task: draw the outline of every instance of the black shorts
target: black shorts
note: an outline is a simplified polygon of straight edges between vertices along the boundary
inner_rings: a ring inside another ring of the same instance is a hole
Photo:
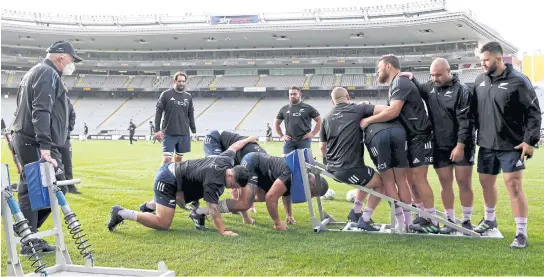
[[[450,160],[451,153],[454,149],[434,149],[434,158],[433,165],[435,169],[442,168],[454,165],[459,166],[473,166],[474,164],[475,146],[466,146],[464,149],[464,154],[463,159],[459,162],[454,162]]]
[[[163,154],[165,156],[181,155],[184,153],[189,153],[191,150],[191,136],[181,136],[175,135],[173,136],[169,135],[165,135],[162,142]]]
[[[521,151],[513,150],[515,151],[505,151],[489,149],[481,147],[480,146],[478,154],[478,162],[477,169],[478,173],[493,175],[499,174],[501,170],[505,173],[509,173],[514,172],[525,169],[524,161],[521,160]]]
[[[218,155],[224,151],[222,148],[221,141],[221,136],[218,130],[212,130],[206,134],[203,145],[203,146],[206,158],[207,157],[211,155]]]
[[[154,198],[155,202],[161,205],[174,209],[176,208],[176,200],[177,188],[175,175],[170,172],[168,166],[173,163],[166,163],[160,166],[155,176],[154,183]]]
[[[367,185],[373,177],[375,172],[371,167],[366,166],[359,168],[353,168],[345,170],[331,172],[337,179],[345,183],[358,185],[363,186]]]
[[[407,146],[408,151],[408,155],[409,167],[412,168],[429,165],[433,164],[433,137],[434,136],[430,135],[426,137],[416,137],[408,141]]]
[[[408,168],[409,164],[408,162],[406,145],[407,141],[405,130],[402,128],[388,128],[380,131],[372,137],[371,141],[367,144],[367,148],[370,154],[371,158],[379,172],[384,172],[393,168]]]

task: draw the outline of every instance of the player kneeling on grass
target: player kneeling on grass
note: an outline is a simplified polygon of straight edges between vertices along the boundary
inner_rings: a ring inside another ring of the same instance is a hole
[[[203,199],[207,202],[209,213],[212,217],[218,232],[224,235],[234,236],[238,235],[231,231],[227,231],[222,223],[221,212],[229,212],[227,200],[218,200],[226,188],[236,188],[245,187],[248,181],[248,172],[246,168],[234,165],[234,159],[237,151],[250,142],[256,141],[257,137],[251,137],[235,143],[226,151],[218,155],[196,160],[189,160],[178,163],[165,163],[159,168],[155,177],[154,188],[156,207],[156,214],[148,213],[142,213],[126,209],[119,206],[113,206],[111,212],[111,218],[108,224],[108,229],[113,232],[116,227],[126,219],[137,222],[147,227],[160,230],[170,229],[175,212],[176,204],[181,207],[187,202]],[[190,216],[198,228],[204,228],[205,216],[197,214],[193,211]]]
[[[206,156],[215,155],[222,152],[236,142],[242,140],[246,137],[234,132],[227,131],[223,130],[210,130],[206,135],[203,145],[204,152]],[[249,143],[243,147],[239,152],[238,150],[235,160],[236,165],[240,164],[242,159],[248,154],[253,152],[266,153],[265,149],[264,149],[256,142],[252,143]],[[239,189],[232,189],[232,199],[238,200],[240,196],[241,192]],[[254,213],[256,212],[255,208],[252,205],[251,209]]]
[[[234,132],[219,130],[211,130],[206,135],[203,145],[203,149],[206,157],[220,154],[236,143],[247,138],[246,136],[242,136]],[[256,141],[251,141],[238,150],[234,159],[235,165],[239,165],[243,157],[249,153],[256,152],[267,153],[264,149],[260,147]],[[150,213],[155,212],[156,206],[155,201],[149,201],[140,206],[141,211]],[[189,209],[199,208],[199,201],[194,201],[188,205]],[[232,189],[233,198],[237,200],[240,193],[239,189]]]
[[[250,187],[243,189],[238,201],[245,202],[243,206],[248,209],[240,210],[246,224],[253,222],[247,211],[254,201],[259,202],[265,202],[269,213],[274,223],[274,228],[279,231],[283,231],[287,229],[287,225],[282,222],[278,213],[278,201],[281,196],[286,214],[286,224],[297,224],[292,214],[292,204],[290,195],[291,183],[291,172],[284,157],[276,157],[263,153],[250,153],[242,159],[241,165],[248,169],[250,178],[249,181]],[[328,191],[328,182],[321,176],[319,188],[316,184],[316,177],[310,173],[308,175],[312,197],[317,196],[322,196]]]

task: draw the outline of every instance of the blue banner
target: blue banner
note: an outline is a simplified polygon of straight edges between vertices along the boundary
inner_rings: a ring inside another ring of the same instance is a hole
[[[259,22],[259,18],[258,15],[242,15],[240,16],[211,16],[211,23],[212,25],[227,24],[254,24]]]

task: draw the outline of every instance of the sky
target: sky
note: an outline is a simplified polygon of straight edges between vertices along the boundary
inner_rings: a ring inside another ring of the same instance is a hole
[[[233,0],[229,1],[221,0],[188,1],[158,0],[141,0],[147,4],[141,5],[134,1],[88,0],[84,1],[80,0],[67,1],[68,4],[61,4],[51,5],[59,2],[28,0],[24,1],[3,1],[1,8],[6,9],[34,12],[48,12],[54,14],[91,14],[95,15],[148,14],[163,14],[208,13],[220,15],[225,14],[257,14],[263,12],[305,11],[305,9],[353,7],[407,3],[416,1],[390,0],[336,0],[332,1],[286,0],[270,0],[266,1],[260,0],[247,1]],[[464,11],[471,10],[476,18],[497,31],[505,38],[520,48],[520,53],[540,50],[544,51],[544,33],[541,29],[542,19],[544,15],[544,1],[538,0],[527,0],[505,1],[506,5],[499,5],[497,0],[447,0],[448,9],[455,11]]]

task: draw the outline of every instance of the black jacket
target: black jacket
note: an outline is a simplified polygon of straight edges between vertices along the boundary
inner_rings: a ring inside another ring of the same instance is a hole
[[[497,150],[514,150],[514,147],[524,142],[532,146],[537,144],[540,136],[541,118],[541,111],[536,93],[531,83],[526,76],[514,69],[511,64],[506,64],[506,69],[501,75],[492,77],[486,74],[480,74],[476,79],[474,85],[472,107],[475,113],[478,145],[485,148]]]
[[[70,133],[74,130],[75,124],[76,114],[74,110],[73,105],[70,100],[71,99],[68,99],[69,109],[69,119],[68,130],[69,128],[67,139],[68,141],[70,138]]]
[[[26,139],[35,142],[39,144],[40,149],[49,149],[53,146],[61,146],[65,143],[69,130],[69,108],[68,99],[66,94],[67,88],[61,80],[61,74],[50,60],[44,58],[44,61],[36,65],[27,72],[21,81],[17,98],[17,107],[16,114],[13,125],[13,130]]]
[[[463,83],[454,75],[451,82],[442,87],[433,86],[432,80],[421,85],[415,78],[413,81],[417,87],[428,108],[430,117],[432,122],[436,141],[435,142],[439,149],[450,150],[455,147],[457,143],[462,143],[468,146],[474,146],[474,138],[473,117],[471,113],[470,106],[471,93],[468,87]]]

